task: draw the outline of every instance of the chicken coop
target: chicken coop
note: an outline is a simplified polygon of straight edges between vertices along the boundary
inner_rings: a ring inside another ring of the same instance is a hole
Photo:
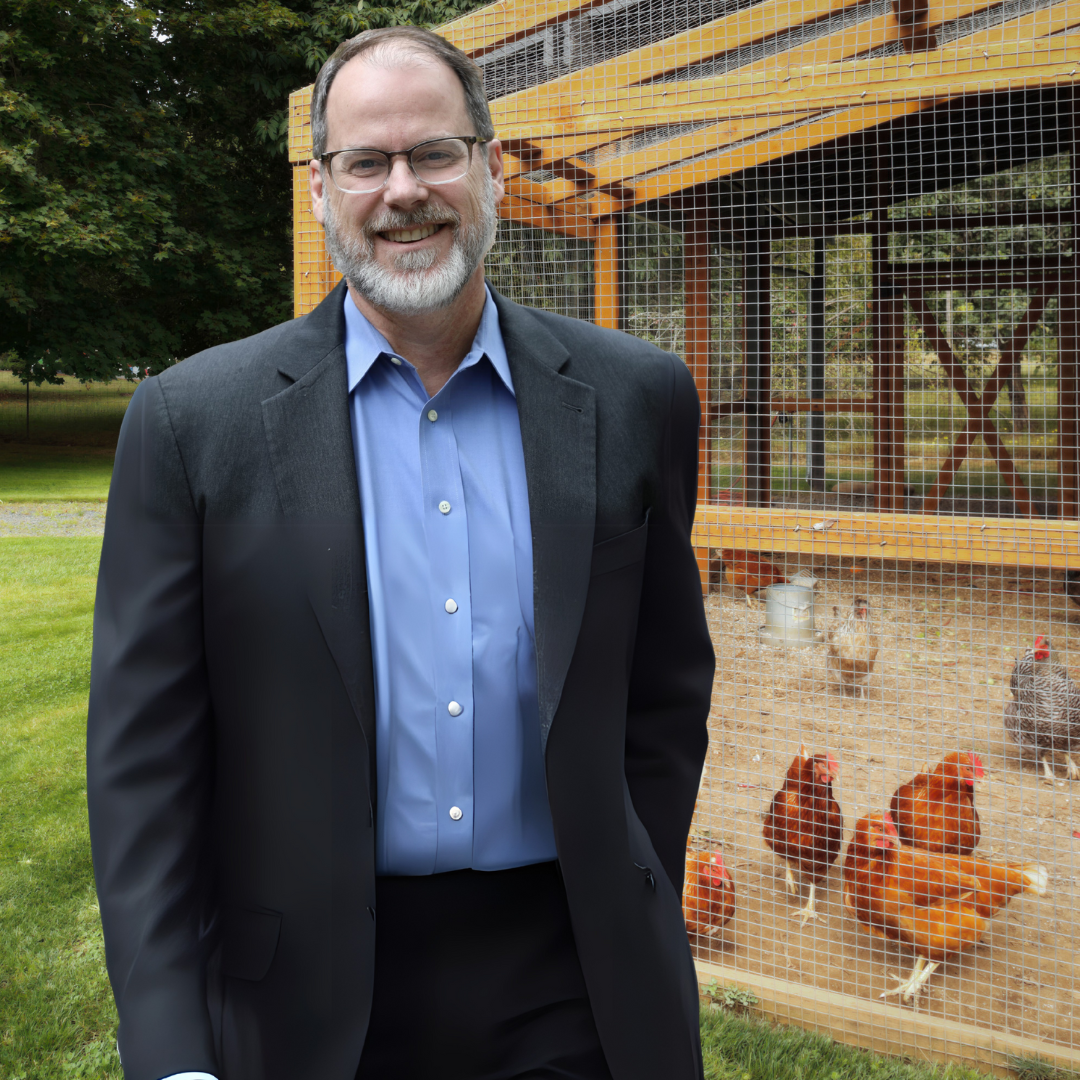
[[[486,261],[488,280],[510,298],[639,335],[682,357],[695,378],[703,407],[695,543],[717,657],[709,746],[688,853],[687,919],[702,984],[745,988],[762,1014],[880,1052],[974,1064],[1007,1075],[1025,1060],[1080,1072],[1080,883],[1080,535],[1080,304],[1076,242],[1080,208],[1080,0],[503,0],[439,29],[481,66],[508,173],[498,238]],[[337,282],[307,200],[310,86],[291,96],[296,315],[309,311]]]

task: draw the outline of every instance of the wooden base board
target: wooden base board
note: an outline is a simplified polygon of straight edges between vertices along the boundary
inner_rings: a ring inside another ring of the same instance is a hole
[[[1080,568],[1080,522],[1033,518],[971,518],[954,516],[785,508],[758,508],[698,505],[692,539],[701,565],[705,565],[704,550],[728,548],[753,551],[800,552],[821,556],[842,556],[877,559],[1036,567]]]
[[[721,986],[733,985],[753,993],[759,1002],[749,1011],[775,1022],[794,1025],[824,1034],[836,1041],[885,1055],[927,1061],[963,1064],[1004,1076],[1016,1076],[1009,1063],[1016,1058],[1039,1058],[1060,1069],[1080,1073],[1080,1053],[1065,1047],[931,1016],[906,1008],[880,1003],[765,976],[750,974],[729,967],[700,960],[696,961],[699,985],[706,988],[714,981]]]

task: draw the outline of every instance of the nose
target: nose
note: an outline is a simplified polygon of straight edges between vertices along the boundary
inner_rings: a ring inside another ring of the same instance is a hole
[[[415,176],[409,166],[405,156],[396,156],[391,160],[390,173],[383,192],[383,200],[386,205],[397,207],[409,207],[425,201],[428,197],[428,190]]]

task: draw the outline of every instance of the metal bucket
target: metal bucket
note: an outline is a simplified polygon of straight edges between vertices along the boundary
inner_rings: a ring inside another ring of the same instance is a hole
[[[790,584],[775,584],[766,589],[766,624],[758,629],[758,643],[775,646],[800,648],[819,643],[824,639],[824,635],[815,629],[814,604],[814,591],[812,587]]]

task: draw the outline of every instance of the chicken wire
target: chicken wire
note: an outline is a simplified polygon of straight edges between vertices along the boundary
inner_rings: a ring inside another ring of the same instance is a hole
[[[725,923],[690,903],[691,943],[703,977],[752,988],[766,1012],[872,1048],[970,1061],[997,1069],[1035,1055],[1077,1069],[1077,838],[1071,769],[1007,733],[1006,711],[1043,724],[1056,662],[1080,676],[1079,611],[1064,589],[1070,567],[1080,574],[1080,386],[1075,235],[1080,176],[1076,147],[1079,1],[1022,0],[992,5],[959,0],[612,2],[505,0],[441,29],[481,65],[508,171],[499,235],[486,263],[489,281],[510,298],[629,331],[681,356],[694,375],[703,404],[695,543],[717,657],[708,753],[690,839],[691,867],[734,883],[711,886],[719,910],[733,896],[734,912]],[[925,936],[881,937],[910,908],[947,921],[994,870],[949,864],[967,884],[943,906],[909,898],[908,907],[860,917],[859,886],[842,887],[856,822],[889,809],[895,791],[954,754],[968,755],[980,831],[973,858],[1028,865],[1027,886],[940,963],[910,1001],[896,993],[928,949]],[[794,875],[765,841],[772,801],[798,756],[824,755],[842,820],[839,850],[817,882],[813,918],[803,916],[813,875]],[[297,313],[317,301],[305,269],[318,272],[321,296],[333,281],[298,194]],[[1056,745],[1080,764],[1080,702],[1063,693]],[[1042,636],[1054,651],[1023,685],[1010,686],[1015,664]],[[294,162],[306,161],[306,104],[294,95]],[[866,678],[848,679],[840,661],[877,649]]]

